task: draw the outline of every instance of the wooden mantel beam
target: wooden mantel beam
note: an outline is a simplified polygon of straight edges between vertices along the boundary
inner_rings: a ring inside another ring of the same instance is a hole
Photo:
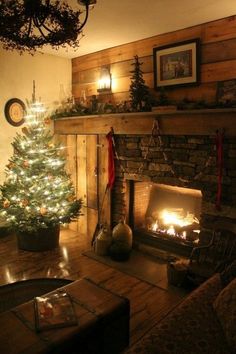
[[[227,136],[236,136],[236,109],[207,109],[205,110],[175,111],[169,112],[151,112],[131,113],[111,114],[87,116],[82,116],[61,118],[54,121],[54,130],[56,134],[74,134],[78,135],[101,134],[107,134],[110,130],[111,127],[113,127],[115,134],[134,134],[138,135],[143,134],[150,134],[152,130],[154,120],[157,119],[160,127],[161,134],[166,135],[214,135],[216,130],[224,129]]]

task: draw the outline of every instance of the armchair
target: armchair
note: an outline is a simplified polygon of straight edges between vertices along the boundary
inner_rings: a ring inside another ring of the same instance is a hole
[[[194,282],[199,284],[208,278],[216,272],[220,272],[224,270],[226,266],[233,262],[236,258],[236,225],[231,222],[226,221],[224,222],[220,221],[215,224],[210,242],[207,245],[194,247],[191,254],[188,269],[188,278]]]

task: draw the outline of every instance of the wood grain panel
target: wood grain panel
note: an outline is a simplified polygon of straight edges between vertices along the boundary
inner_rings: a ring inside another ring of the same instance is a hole
[[[232,39],[214,43],[205,44],[201,46],[201,64],[211,63],[228,60],[236,59],[236,38]],[[99,67],[82,71],[78,71],[73,73],[73,84],[77,84],[82,85],[84,84],[95,83],[99,80],[100,69]],[[111,64],[110,69],[113,78],[127,77],[131,76],[131,71],[133,68],[132,63],[133,65],[134,59],[124,61],[120,62]],[[140,57],[140,61],[142,64],[142,69],[143,73],[148,73],[153,72],[153,59],[152,54],[145,57]]]
[[[187,87],[181,87],[175,90],[171,89],[166,89],[166,93],[169,99],[179,102],[185,98],[196,100],[204,99],[208,102],[214,102],[216,96],[217,82],[211,82],[209,83],[203,83],[199,86]],[[129,88],[130,82],[128,78],[124,78],[121,82],[121,80],[118,82],[122,85],[119,85],[119,92],[115,92],[111,95],[112,94],[106,95],[97,95],[99,102],[112,102],[113,104],[118,103],[124,101],[128,101],[130,98]],[[78,99],[82,94],[85,86],[75,86],[74,93],[75,98]],[[85,92],[91,94],[96,95],[97,93],[95,85],[91,85],[89,89]],[[153,88],[149,87],[152,95],[158,97],[158,93]],[[153,82],[152,78],[150,76],[150,82]],[[118,83],[116,80],[116,84],[118,87]],[[88,101],[91,99],[88,97]]]
[[[209,82],[222,81],[232,79],[236,77],[236,60],[227,60],[227,61],[205,64],[201,66],[201,82],[204,83]]]
[[[112,92],[116,93],[120,92],[124,92],[129,91],[130,86],[131,82],[130,75],[129,77],[125,77],[114,79],[114,81],[112,87]],[[151,73],[145,73],[143,74],[143,78],[145,81],[145,83],[148,87],[153,88],[154,84],[154,79],[152,71]]]
[[[73,83],[72,88],[73,94],[75,98],[80,98],[84,90],[86,94],[86,96],[97,95],[97,84],[96,82],[94,83],[80,85],[74,84]],[[129,91],[130,83],[131,85],[130,77],[129,75],[129,77],[125,77],[115,78],[112,79],[112,93],[125,92]],[[145,82],[149,87],[153,87],[153,73],[144,73],[143,76]]]
[[[78,229],[79,233],[81,233],[85,235],[87,234],[87,177],[86,172],[87,168],[86,153],[86,145],[87,147],[86,140],[86,136],[82,135],[78,135],[77,138],[77,168],[76,172],[77,184],[77,196],[78,198],[82,198],[83,202],[83,204],[82,213],[83,213],[78,220]]]
[[[189,87],[187,86],[183,88],[170,89],[166,88],[166,92],[169,97],[177,101],[187,98],[195,100],[203,99],[209,102],[215,101],[217,86],[217,81],[221,81],[228,80],[232,79],[236,77],[236,59],[219,62],[206,64],[201,66],[201,85],[194,87]],[[113,97],[113,101],[118,102],[121,100],[125,100],[129,99],[130,77],[120,77],[122,78],[113,79],[112,90],[113,94],[124,93],[124,95],[116,96]],[[73,84],[73,93],[76,98],[79,98],[82,94],[84,90],[87,96],[96,95],[97,93],[97,86],[96,82],[91,84],[81,85]],[[147,73],[143,75],[144,79],[149,88],[153,88],[153,73]]]
[[[206,64],[201,65],[201,82],[202,84],[232,79],[236,77],[236,59],[219,62]],[[125,92],[129,91],[130,84],[131,82],[130,77],[122,77],[118,78],[114,78],[112,81],[112,92],[114,93]],[[85,90],[88,96],[97,94],[97,83],[90,83],[92,84],[81,85],[73,84],[73,93],[75,97],[79,98],[84,90]],[[143,77],[147,86],[151,88],[154,86],[153,79],[153,72],[149,73],[144,73]],[[173,89],[166,88],[167,92],[173,92]],[[186,90],[191,90],[191,87],[186,86]],[[182,88],[175,88],[176,92]],[[212,90],[213,86],[211,86],[211,98],[212,96]]]
[[[73,131],[77,134],[107,134],[112,126],[116,134],[150,134],[153,124],[153,119],[158,119],[162,134],[167,135],[213,135],[217,129],[224,128],[227,135],[232,136],[236,135],[236,109],[213,109],[211,110],[197,110],[154,113],[156,112],[136,113],[120,114],[97,116],[82,117],[69,119],[62,119],[55,121],[55,131],[60,134],[62,132],[69,134]]]
[[[110,224],[110,190],[107,190],[108,176],[108,143],[105,135],[99,135],[99,145],[98,156],[99,162],[98,166],[99,170],[98,172],[99,194],[99,204],[100,218],[100,222],[102,223],[106,222],[109,226]],[[108,134],[109,130],[107,130]]]
[[[201,51],[201,64],[212,63],[216,62],[221,61],[236,59],[236,38],[235,38],[227,40],[203,45],[202,44]]]
[[[94,68],[82,71],[76,71],[73,73],[72,82],[74,84],[85,84],[97,82],[99,79],[100,71],[100,67],[96,68]],[[131,76],[131,73],[130,73],[133,68],[134,59],[132,57],[132,59],[116,63],[111,64],[110,69],[113,78],[118,78],[126,76]],[[140,58],[140,62],[142,63],[142,69],[143,73],[153,72],[153,62],[152,55],[148,55],[150,56]]]
[[[98,211],[97,209],[89,208],[88,206],[87,211],[87,218],[88,222],[87,229],[87,237],[90,241],[90,243],[92,239],[98,222]]]
[[[195,100],[203,99],[209,102],[214,102],[216,95],[216,84],[218,81],[229,80],[236,77],[236,15],[223,19],[155,36],[98,52],[86,55],[72,60],[73,79],[73,94],[78,99],[84,91],[88,97],[92,95],[97,95],[97,81],[101,65],[110,65],[113,80],[112,89],[113,96],[111,102],[118,102],[117,93],[121,97],[129,98],[130,79],[133,59],[134,55],[138,55],[143,63],[142,70],[143,70],[145,83],[152,89],[153,87],[153,69],[152,56],[153,48],[180,42],[186,40],[196,38],[200,38],[201,42],[201,82],[200,89],[194,89],[190,86],[185,89],[179,88],[173,89],[166,87],[167,92],[171,98],[177,101],[187,98]],[[155,92],[152,93],[156,96]]]
[[[217,83],[216,82],[212,82],[210,83],[202,83],[202,84],[198,86],[188,87],[179,87],[181,88],[166,91],[167,96],[170,100],[175,102],[179,102],[185,98],[186,98],[193,101],[205,100],[207,102],[215,102],[216,100]]]
[[[77,195],[77,178],[76,174],[77,168],[77,146],[76,135],[68,135],[67,138],[67,157],[66,168],[67,172],[70,176],[72,182],[74,186],[76,195]],[[74,221],[69,224],[69,229],[74,230],[72,231],[77,231],[78,227],[78,221]]]
[[[111,71],[112,77],[118,78],[121,77],[128,76],[132,76],[131,71],[134,70],[134,58],[132,58],[132,59],[116,63],[112,64],[111,67]],[[148,55],[150,56],[140,57],[139,60],[142,65],[142,69],[143,73],[148,73],[153,71],[153,60],[152,55]]]
[[[113,102],[117,102],[118,103],[124,101],[128,101],[130,99],[130,95],[129,91],[125,91],[127,92],[119,92],[115,93],[111,96],[113,96]]]
[[[185,40],[201,37],[202,30],[201,25],[177,31],[155,36],[149,38],[126,44],[112,48],[107,49],[103,51],[98,52],[86,55],[76,58],[72,59],[72,72],[80,71],[98,67],[127,60],[129,60],[136,55],[140,57],[145,57],[151,55],[154,47],[162,46],[168,44]]]
[[[118,62],[128,60],[137,54],[141,57],[152,55],[152,48],[190,39],[197,38],[201,39],[202,44],[221,41],[236,38],[236,15],[219,20],[210,22],[203,24],[155,36],[149,38],[126,44],[95,53],[90,54],[72,59],[72,68],[73,72],[86,70],[91,68],[95,68],[104,65]]]
[[[90,98],[89,96],[96,95],[97,95],[97,84],[95,83],[89,83],[87,84],[80,84],[82,85],[74,84],[72,86],[72,93],[75,98],[75,99],[79,99],[83,94],[84,92],[89,102]]]
[[[86,157],[87,165],[86,169],[87,183],[87,206],[90,208],[96,209],[98,208],[97,201],[97,172],[98,167],[97,154],[97,149],[98,139],[97,135],[88,135],[87,138]]]
[[[98,68],[94,68],[86,70],[80,71],[76,71],[73,73],[72,80],[72,84],[80,84],[80,85],[97,82],[99,79],[100,71],[100,67],[96,67]]]
[[[203,43],[215,42],[229,39],[234,38],[235,38],[236,30],[236,16],[232,16],[225,18],[215,21],[210,22],[202,26],[204,32],[202,37]]]
[[[74,187],[76,191],[77,185],[76,175],[75,172],[77,168],[76,156],[77,152],[76,145],[76,135],[68,135],[67,138],[67,147],[66,145],[67,151],[67,156],[66,169],[68,174],[70,174],[72,182],[74,186]]]
[[[81,235],[81,234],[86,235],[88,235],[88,210],[87,206],[83,204],[81,211],[82,213],[78,219],[77,224],[78,233]]]

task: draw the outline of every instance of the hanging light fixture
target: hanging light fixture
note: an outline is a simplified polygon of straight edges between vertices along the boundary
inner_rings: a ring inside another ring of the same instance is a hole
[[[45,45],[49,45],[57,50],[59,46],[64,47],[68,45],[76,49],[79,45],[79,41],[82,35],[82,30],[86,23],[88,18],[89,10],[90,6],[95,4],[97,0],[77,0],[79,4],[85,7],[85,11],[74,11],[66,2],[45,0],[21,0],[17,1],[11,0],[0,0],[0,40],[3,44],[3,48],[7,50],[17,50],[21,52],[27,51],[32,53]],[[81,14],[83,17],[83,21],[80,20]]]

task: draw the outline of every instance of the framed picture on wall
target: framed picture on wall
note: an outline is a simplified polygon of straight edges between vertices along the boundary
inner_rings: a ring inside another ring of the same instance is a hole
[[[190,40],[169,45],[154,48],[153,51],[154,75],[154,88],[157,89],[165,87],[173,87],[191,85],[198,85],[200,82],[200,69],[199,71],[200,64],[199,60],[200,54],[200,39],[196,39]]]

